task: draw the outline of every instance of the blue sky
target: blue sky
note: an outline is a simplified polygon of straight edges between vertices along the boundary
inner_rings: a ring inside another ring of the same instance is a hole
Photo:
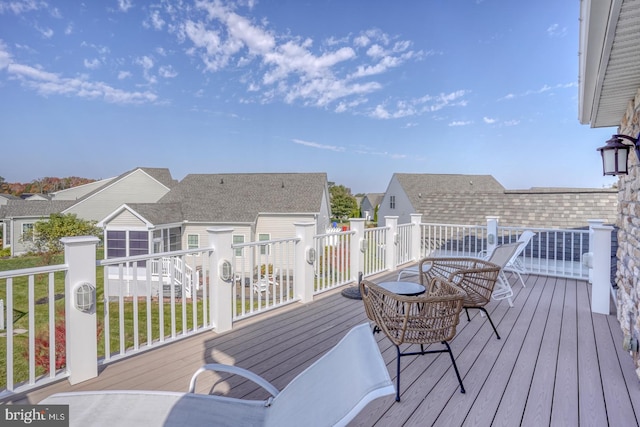
[[[394,172],[491,174],[509,190],[543,186],[599,187],[612,185],[614,178],[602,176],[598,148],[615,132],[615,128],[593,129],[578,122],[578,1],[448,0],[383,1],[373,0],[332,0],[156,1],[120,0],[84,1],[0,0],[0,174],[7,182],[27,182],[46,176],[108,178],[139,166],[169,168],[177,180],[190,173],[277,172],[327,172],[329,180],[350,187],[353,192],[384,192]]]

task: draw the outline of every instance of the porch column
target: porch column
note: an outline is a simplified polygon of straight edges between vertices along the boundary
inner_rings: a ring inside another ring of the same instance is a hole
[[[385,226],[390,228],[386,229],[385,250],[385,266],[387,270],[392,271],[396,269],[396,261],[397,239],[398,238],[397,233],[398,216],[385,216]]]
[[[314,247],[314,241],[315,223],[294,223],[296,236],[300,240],[296,245],[295,251],[294,294],[299,298],[302,303],[307,303],[313,301],[314,291],[314,267],[321,254],[316,252],[318,249]]]
[[[234,278],[232,273],[230,280],[225,281],[221,276],[221,271],[225,262],[231,263],[233,259],[232,238],[233,227],[213,227],[207,229],[210,246],[212,249],[209,262],[210,298],[210,318],[217,333],[221,333],[232,329],[233,317],[233,309],[232,305],[234,288]]]
[[[96,246],[99,240],[96,236],[78,236],[59,239],[64,246],[64,258],[68,268],[65,278],[65,328],[66,350],[66,368],[69,375],[69,382],[73,385],[98,376],[97,340],[96,291]]]
[[[612,226],[593,226],[593,251],[592,298],[592,312],[609,315],[610,313],[611,289],[611,234],[613,230]]]
[[[498,230],[499,216],[487,216],[487,249],[486,247],[487,254],[491,254],[495,248],[498,244]]]
[[[588,282],[592,284],[594,279],[592,277],[593,273],[593,261],[592,263],[593,255],[593,250],[594,244],[593,237],[594,233],[593,228],[603,225],[605,221],[601,219],[592,219],[587,221],[589,225],[589,241],[588,239],[589,250],[586,255],[586,259],[588,272]]]
[[[418,261],[422,258],[421,249],[422,230],[420,225],[422,221],[422,214],[417,214],[415,213],[410,215],[412,227],[411,230],[411,251],[410,256],[413,261]]]
[[[355,232],[351,236],[349,255],[350,273],[350,279],[357,283],[358,279],[358,274],[363,271],[364,265],[364,253],[360,250],[362,246],[362,241],[364,240],[365,220],[364,218],[352,218],[350,221],[350,229]]]

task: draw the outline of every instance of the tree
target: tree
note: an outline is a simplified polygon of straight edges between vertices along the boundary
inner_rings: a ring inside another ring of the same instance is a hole
[[[336,185],[330,182],[329,190],[331,197],[331,208],[333,217],[338,220],[346,220],[358,210],[357,202],[355,198],[351,193],[350,190],[343,185]]]
[[[24,234],[23,239],[31,241],[36,251],[40,253],[57,253],[62,251],[63,246],[59,239],[64,237],[92,235],[101,238],[102,236],[102,230],[95,226],[96,222],[80,219],[74,214],[65,214],[55,213],[50,215],[49,220],[42,220],[35,223],[32,229]]]

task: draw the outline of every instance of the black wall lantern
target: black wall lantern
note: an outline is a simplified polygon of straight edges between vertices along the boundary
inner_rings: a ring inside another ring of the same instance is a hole
[[[637,139],[626,135],[617,134],[607,141],[606,145],[597,149],[597,150],[601,152],[603,163],[603,175],[617,175],[628,174],[628,160],[630,149],[635,148],[637,158],[640,160],[640,144],[637,144],[640,138],[640,134]],[[622,139],[625,139],[632,142],[632,144],[624,143]]]

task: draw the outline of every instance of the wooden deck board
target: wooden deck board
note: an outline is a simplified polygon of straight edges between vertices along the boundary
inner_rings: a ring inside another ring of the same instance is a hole
[[[487,319],[474,310],[469,322],[463,312],[451,346],[467,392],[462,395],[448,355],[444,353],[403,357],[401,363],[401,402],[397,404],[391,396],[376,400],[366,407],[350,424],[356,426],[437,426],[460,425],[468,426],[609,425],[638,425],[640,410],[640,382],[634,371],[631,357],[621,348],[622,336],[616,317],[593,314],[589,311],[590,287],[583,281],[530,275],[525,277],[527,288],[514,282],[514,307],[509,307],[506,301],[492,301],[487,308],[502,337],[497,340]],[[297,304],[238,322],[233,331],[222,334],[208,332],[102,366],[99,377],[73,386],[62,381],[13,399],[13,403],[35,403],[52,393],[72,390],[147,389],[185,391],[192,373],[204,363],[218,362],[231,363],[254,371],[282,389],[298,374],[338,342],[351,327],[367,321],[361,301],[345,298],[337,291],[331,291],[309,304]],[[208,391],[217,379],[216,390],[237,397],[264,397],[254,384],[239,378],[204,376],[197,390]],[[396,348],[380,333],[376,338],[392,379],[396,374]],[[396,271],[373,278],[377,282],[397,277]]]

